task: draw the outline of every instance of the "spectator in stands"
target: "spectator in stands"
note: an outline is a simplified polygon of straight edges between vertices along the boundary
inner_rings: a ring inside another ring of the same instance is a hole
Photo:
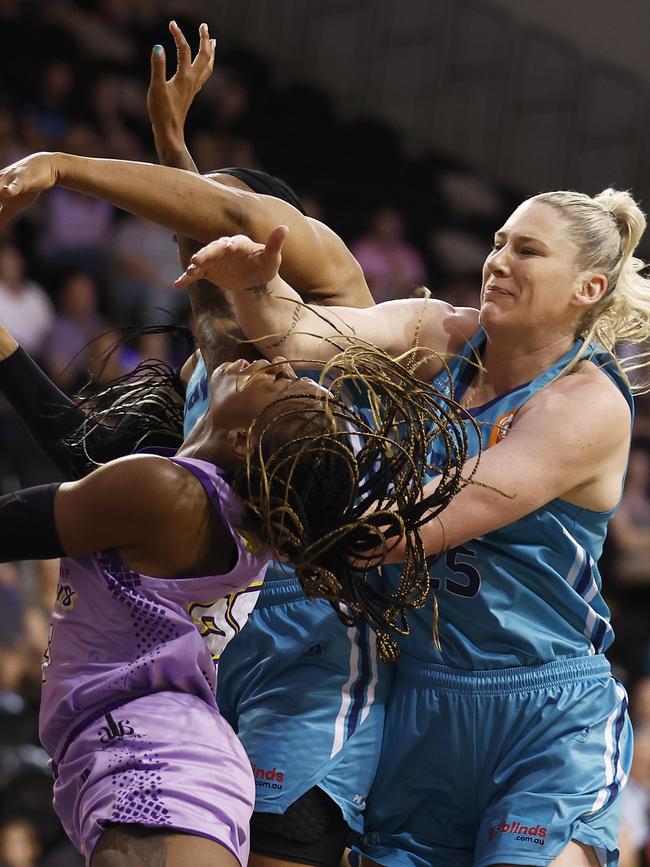
[[[55,60],[46,65],[43,71],[40,91],[37,95],[36,104],[29,107],[27,113],[42,133],[52,141],[52,147],[56,147],[66,132],[69,124],[78,115],[80,106],[79,96],[76,92],[74,70],[68,62],[61,60]]]
[[[58,299],[59,315],[46,341],[44,356],[47,368],[55,382],[62,390],[72,392],[87,379],[89,344],[105,328],[98,312],[98,294],[95,282],[89,274],[77,272],[68,276],[61,288]]]
[[[74,269],[85,271],[100,281],[106,269],[105,243],[111,231],[115,210],[105,203],[58,187],[45,199],[43,209],[44,222],[39,232],[39,250],[43,266],[58,275]]]
[[[54,320],[54,310],[49,298],[41,286],[26,278],[24,259],[15,245],[5,241],[0,247],[0,320],[7,326],[30,354],[39,355],[44,337],[52,327]]]
[[[41,848],[34,823],[26,817],[7,818],[0,826],[0,867],[36,867],[41,852]]]
[[[616,567],[616,575],[619,583],[628,586],[650,584],[650,457],[644,448],[637,446],[631,450],[624,494],[621,504],[610,525],[612,538],[617,550]]]
[[[111,290],[111,301],[115,313],[131,320],[136,316],[150,323],[161,321],[161,310],[172,310],[178,305],[179,295],[173,284],[178,274],[178,263],[177,248],[170,231],[152,223],[127,216],[119,224],[109,243],[115,264]]]
[[[394,208],[386,206],[379,209],[373,214],[368,232],[352,245],[352,251],[362,267],[376,302],[385,301],[410,295],[414,288],[426,282],[426,275],[424,263],[417,249],[407,242],[404,237],[405,226],[402,214]]]

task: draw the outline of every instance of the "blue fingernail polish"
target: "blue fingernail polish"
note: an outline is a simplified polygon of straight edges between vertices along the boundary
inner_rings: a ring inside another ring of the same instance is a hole
[[[163,46],[159,44],[156,44],[153,49],[155,54],[159,55],[163,53]]]

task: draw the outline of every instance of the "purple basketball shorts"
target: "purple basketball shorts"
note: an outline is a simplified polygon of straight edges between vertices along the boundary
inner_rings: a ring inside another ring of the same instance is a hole
[[[54,806],[67,834],[89,863],[93,851],[104,830],[114,824],[135,824],[205,837],[216,841],[232,853],[243,866],[247,864],[249,852],[249,824],[255,800],[255,788],[251,765],[234,731],[214,708],[192,695],[172,692],[161,692],[136,699],[113,710],[90,724],[71,742],[57,768],[57,777],[54,787]]]

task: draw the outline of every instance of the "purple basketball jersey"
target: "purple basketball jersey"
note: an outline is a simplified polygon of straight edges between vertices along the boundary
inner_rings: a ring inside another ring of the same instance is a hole
[[[173,458],[173,462],[194,473],[231,531],[239,557],[229,573],[215,576],[168,579],[146,576],[128,569],[111,549],[87,557],[62,559],[60,581],[52,618],[51,634],[44,660],[44,677],[40,719],[40,740],[56,762],[75,735],[100,716],[134,698],[162,691],[176,691],[196,695],[215,709],[215,669],[211,651],[201,636],[192,610],[200,605],[262,582],[269,555],[267,550],[254,550],[249,537],[237,529],[243,525],[244,507],[214,465],[197,459]]]

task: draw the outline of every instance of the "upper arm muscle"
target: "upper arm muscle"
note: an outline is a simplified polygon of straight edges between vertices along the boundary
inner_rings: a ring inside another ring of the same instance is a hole
[[[195,569],[201,569],[205,560],[212,575],[225,570],[232,559],[234,544],[231,534],[221,520],[217,520],[198,479],[184,468],[158,456],[131,456],[105,465],[80,481],[61,485],[55,500],[55,519],[58,533],[65,551],[71,556],[81,556],[108,548],[117,548],[129,566],[145,573],[164,577],[196,573]]]
[[[148,531],[151,522],[164,507],[168,497],[164,483],[160,484],[160,473],[165,473],[167,461],[161,458],[132,456],[107,463],[79,481],[63,484],[58,491],[55,503],[55,518],[58,532],[65,550],[72,555],[82,555],[110,547],[136,546],[142,542]]]
[[[291,362],[303,367],[309,367],[309,362],[329,360],[335,353],[349,345],[349,338],[373,344],[392,356],[398,356],[418,346],[433,351],[443,357],[455,352],[477,328],[477,311],[464,308],[454,308],[445,302],[427,299],[399,299],[366,308],[307,306],[297,300],[293,301],[293,314],[284,313],[285,321],[291,320],[288,330],[271,335],[266,330],[262,336],[247,330],[259,349],[269,359],[284,351]],[[289,300],[296,297],[283,279],[277,276],[268,286],[276,298]],[[418,370],[418,376],[426,380],[439,371],[442,363],[435,359]],[[249,313],[251,324],[259,331],[259,318]],[[246,313],[240,312],[240,319],[246,331]]]
[[[272,231],[279,225],[287,225],[290,231],[284,244],[280,275],[309,303],[317,303],[329,306],[336,304],[354,307],[366,307],[375,304],[360,266],[341,238],[326,225],[303,214],[287,202],[276,197],[238,190],[229,209],[224,210],[224,218],[228,223],[230,234],[246,233],[256,243],[266,243]]]
[[[569,376],[547,387],[519,413],[506,438],[481,456],[475,479],[481,486],[471,484],[460,492],[440,515],[445,531],[445,547],[453,547],[512,523],[556,498],[564,498],[578,491],[584,491],[585,507],[603,511],[614,505],[597,499],[609,496],[616,501],[622,480],[630,428],[630,413],[624,398],[612,383],[603,384],[604,373],[593,376]],[[428,552],[433,553],[439,548],[439,530],[433,521],[423,532]]]

